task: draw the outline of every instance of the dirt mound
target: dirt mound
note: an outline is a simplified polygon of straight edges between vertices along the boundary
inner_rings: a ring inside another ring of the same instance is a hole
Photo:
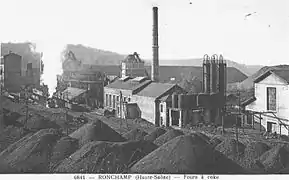
[[[204,134],[200,132],[195,132],[197,133],[193,133],[195,134],[203,139],[204,141],[209,142],[210,140],[210,138]]]
[[[131,173],[180,173],[202,174],[241,173],[245,171],[242,168],[228,159],[220,153],[214,150],[208,145],[196,145],[194,137],[190,135],[183,135],[175,138],[169,141],[137,162],[137,163],[132,166],[130,170]]]
[[[68,158],[61,162],[61,164],[56,168],[55,172],[59,173],[60,172],[78,173],[82,172],[91,173],[120,173],[124,171],[129,165],[140,159],[151,152],[157,148],[157,146],[150,142],[145,141],[141,141],[119,142],[118,143],[99,141],[94,141],[86,144],[80,149],[74,153]]]
[[[264,143],[260,142],[250,142],[245,149],[244,153],[244,157],[243,166],[247,168],[256,168],[256,162],[255,160],[257,159],[263,154],[270,149],[270,147]]]
[[[61,127],[54,122],[42,116],[38,115],[34,115],[28,119],[27,123],[26,124],[25,121],[26,117],[21,118],[20,122],[23,124],[25,124],[24,127],[32,131],[36,132],[42,129],[46,129],[50,128],[57,129]]]
[[[209,142],[212,146],[214,148],[222,142],[219,138],[215,137],[213,137],[213,138],[209,140]]]
[[[154,142],[154,144],[158,145],[159,146],[160,146],[173,139],[176,137],[183,135],[184,135],[183,132],[182,132],[179,130],[172,129],[168,131],[162,135],[157,138]]]
[[[59,163],[61,161],[69,156],[77,150],[79,146],[78,144],[78,140],[70,137],[68,136],[64,137],[63,137],[58,141],[57,141],[56,145],[53,147],[51,156],[50,161],[50,169],[53,170]]]
[[[147,134],[148,133],[140,129],[136,128],[137,129],[134,129],[124,134],[123,133],[123,137],[127,139],[128,140],[143,140],[144,138]]]
[[[82,145],[90,141],[101,141],[118,142],[122,142],[127,140],[124,138],[119,134],[107,125],[99,120],[95,121],[96,122],[86,124],[81,127],[77,130],[68,136],[79,140],[79,144]]]
[[[102,161],[98,173],[120,173],[127,172],[128,168],[129,168],[141,159],[156,149],[157,149],[157,146],[151,142],[147,141],[133,141],[135,142],[130,142],[120,143],[114,144],[114,145],[111,150],[112,150]]]
[[[39,131],[33,135],[20,142],[10,153],[6,152],[4,157],[1,156],[0,158],[4,164],[10,165],[13,169],[17,169],[18,172],[32,172],[36,173],[41,172],[48,172],[48,165],[49,155],[53,145],[59,138],[59,131],[52,129],[44,129]]]
[[[7,148],[10,144],[12,144],[17,141],[23,137],[30,132],[28,132],[28,131],[23,128],[20,127],[8,126],[1,132],[0,137],[0,152]]]
[[[144,140],[151,141],[153,142],[154,141],[160,136],[166,133],[166,130],[162,128],[156,128],[153,132],[149,134],[144,137]]]
[[[222,153],[230,159],[234,160],[238,160],[242,158],[244,155],[245,147],[247,147],[243,144],[239,142],[238,142],[234,139],[232,139],[228,138],[215,147],[216,150]]]
[[[289,163],[289,155],[287,151],[284,146],[280,146],[280,145],[273,148],[266,152],[260,157],[260,161],[263,165],[268,173],[275,173],[281,170],[282,169],[286,168],[286,167]]]

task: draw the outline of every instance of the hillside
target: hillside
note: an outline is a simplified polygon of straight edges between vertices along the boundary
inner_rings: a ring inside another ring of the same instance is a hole
[[[247,78],[239,84],[239,88],[242,89],[246,90],[250,89],[254,87],[254,83],[253,82],[254,80],[265,72],[272,69],[289,69],[289,65],[278,65],[276,66],[266,66],[262,68],[258,71],[252,75]],[[237,83],[233,83],[228,85],[228,90],[232,90],[237,89],[238,85]]]
[[[195,77],[201,80],[202,80],[202,67],[188,66],[160,66],[159,73],[160,71],[160,81],[163,82],[179,83],[180,82],[185,78],[191,77]],[[232,67],[228,67],[227,78],[228,83],[241,82],[247,78],[247,76],[237,69]],[[93,64],[92,69],[96,71],[100,71],[105,73],[108,75],[115,75],[119,76],[120,74],[120,66],[100,66],[94,65]],[[151,66],[147,66],[145,67],[149,75],[150,75],[151,71]],[[173,81],[171,81],[171,77],[172,78],[176,79]]]
[[[68,51],[72,51],[77,59],[81,61],[84,64],[104,65],[119,65],[121,60],[125,59],[125,55],[121,55],[113,52],[107,51],[102,50],[85,46],[79,44],[77,45],[68,44],[61,54],[63,54]]]
[[[171,60],[161,60],[160,63],[161,65],[168,66],[202,66],[203,60],[202,58],[193,58],[195,59]],[[242,72],[246,75],[248,76],[253,74],[259,70],[259,69],[263,67],[259,65],[250,65],[240,64],[230,60],[226,60],[227,62],[227,66],[230,67],[234,67]]]
[[[68,44],[62,53],[64,54],[66,52],[70,50],[74,53],[77,59],[82,61],[83,64],[105,65],[120,65],[120,61],[124,59],[126,55],[122,55],[114,52],[106,51],[94,48],[93,48],[78,44],[79,45]],[[202,58],[198,58],[194,59],[188,59],[180,60],[182,59],[168,60],[160,60],[160,65],[163,66],[202,66]],[[243,73],[248,76],[251,75],[261,68],[263,66],[249,66],[242,64],[240,64],[230,60],[227,61],[229,67],[234,67]],[[151,61],[152,60],[144,60],[148,67],[149,66]]]

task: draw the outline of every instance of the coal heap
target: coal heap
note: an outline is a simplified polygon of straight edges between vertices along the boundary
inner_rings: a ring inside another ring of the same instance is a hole
[[[17,141],[30,132],[28,132],[28,131],[21,127],[22,128],[11,126],[7,126],[0,134],[0,152],[7,148],[9,145]]]
[[[123,133],[123,137],[130,141],[135,140],[144,140],[144,138],[147,134],[148,133],[140,129],[136,128],[137,129],[134,129],[124,134]]]
[[[213,138],[209,140],[209,142],[212,146],[214,148],[222,142],[219,138],[215,137],[213,137]]]
[[[260,142],[250,142],[245,149],[244,156],[245,156],[243,166],[247,168],[256,168],[256,162],[255,160],[257,159],[263,154],[270,149],[270,147],[264,143]]]
[[[260,157],[260,161],[263,165],[268,173],[276,173],[282,169],[288,167],[289,163],[289,154],[286,149],[284,145],[280,145],[273,148],[266,152]]]
[[[183,173],[200,174],[216,174],[239,173],[244,173],[244,171],[241,167],[230,160],[220,153],[211,148],[210,145],[205,145],[199,144],[193,136],[189,135],[183,136],[183,135],[175,138],[169,141],[157,149],[146,156],[131,167],[130,172],[133,173],[178,173],[185,174]]]
[[[162,128],[156,128],[153,132],[149,134],[144,137],[144,140],[151,141],[153,142],[154,141],[160,136],[166,133],[166,130]]]
[[[48,170],[49,155],[53,146],[60,137],[59,131],[52,129],[44,129],[39,131],[33,135],[19,142],[19,144],[14,146],[14,151],[11,147],[11,153],[6,152],[4,158],[2,155],[0,158],[4,164],[8,165],[19,172],[31,172],[36,173],[47,172]]]
[[[63,160],[68,157],[77,150],[79,146],[78,144],[78,140],[70,137],[68,136],[64,136],[66,137],[62,137],[59,141],[58,140],[55,146],[53,147],[51,156],[50,161],[50,169],[52,170]]]
[[[176,137],[183,135],[184,135],[182,131],[173,129],[172,129],[168,131],[162,135],[157,138],[154,142],[154,144],[158,145],[159,146],[160,146],[173,139]]]
[[[96,122],[86,124],[81,127],[77,130],[75,131],[71,134],[69,136],[75,139],[78,139],[79,141],[80,146],[81,146],[91,141],[101,141],[118,142],[122,142],[127,140],[124,138],[114,130],[111,128],[106,124],[99,120],[94,121]]]
[[[228,138],[221,143],[215,147],[216,150],[222,153],[228,157],[229,158],[233,160],[238,160],[244,156],[245,147],[246,147],[245,145],[240,142],[238,142],[234,139],[232,139]]]
[[[121,173],[130,166],[137,161],[157,148],[157,146],[150,142],[144,141],[117,142],[93,141],[86,144],[80,149],[67,158],[58,166],[54,172],[60,172],[79,173],[83,172],[90,173]]]

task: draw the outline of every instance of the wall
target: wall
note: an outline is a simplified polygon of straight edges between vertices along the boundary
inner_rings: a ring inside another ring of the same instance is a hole
[[[255,89],[255,93],[256,101],[255,101],[246,107],[246,110],[251,110],[261,112],[266,112],[267,110],[267,87],[276,87],[276,116],[282,118],[289,119],[289,87],[288,85],[284,80],[273,74],[272,74],[260,82],[259,83],[255,83],[254,87]],[[276,119],[268,117],[262,116],[263,120],[262,119],[262,124],[266,129],[267,127],[267,122],[275,122],[278,124],[280,123]],[[282,132],[288,135],[288,132],[286,128],[282,128]],[[259,122],[258,118],[254,117],[255,122]],[[278,125],[277,129],[278,129],[277,133],[279,133],[279,125]],[[285,123],[289,125],[289,121]],[[270,114],[268,115],[272,116],[274,115]]]
[[[11,54],[4,57],[4,82],[5,88],[12,92],[17,92],[19,91],[21,86],[23,83],[23,79],[21,76],[22,72],[21,71],[22,57],[18,55],[14,54]]]
[[[145,76],[145,69],[144,64],[143,62],[139,63],[134,63],[122,62],[122,67],[121,74],[122,72],[122,77],[125,76],[136,77],[141,76]]]
[[[132,102],[133,102],[137,103],[139,108],[140,108],[141,114],[141,118],[142,118],[154,124],[156,123],[155,120],[156,120],[155,116],[156,108],[155,100],[154,98],[141,96],[134,95],[132,98]]]
[[[166,126],[166,122],[168,121],[167,116],[168,113],[167,104],[166,102],[161,102],[159,106],[160,109],[160,125],[163,126],[161,125]],[[163,111],[161,111],[162,108]],[[162,106],[163,108],[160,107]]]

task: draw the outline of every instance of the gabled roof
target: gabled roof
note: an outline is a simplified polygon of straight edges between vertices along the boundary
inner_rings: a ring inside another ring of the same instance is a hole
[[[116,80],[110,84],[108,84],[108,85],[104,87],[106,88],[110,88],[124,90],[129,90],[134,91],[147,85],[151,83],[152,82],[151,80],[147,80],[140,82],[134,81],[131,79],[130,79],[126,81],[123,81],[118,79]]]
[[[150,84],[138,93],[137,94],[138,96],[142,96],[149,97],[157,98],[164,94],[166,92],[173,88],[174,86],[178,86],[176,84],[162,83],[156,83],[154,82]]]
[[[269,75],[274,74],[282,79],[288,83],[289,83],[289,68],[288,70],[286,69],[272,69],[270,70],[265,72],[258,77],[254,80],[254,83],[256,83],[260,82],[269,76]]]
[[[65,99],[68,97],[68,99],[72,99],[84,93],[85,92],[87,91],[84,89],[75,88],[71,87],[69,87],[65,89],[62,93]]]

